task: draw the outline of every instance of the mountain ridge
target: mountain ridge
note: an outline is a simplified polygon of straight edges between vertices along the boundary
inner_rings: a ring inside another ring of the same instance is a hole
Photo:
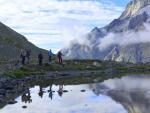
[[[36,58],[39,52],[43,52],[43,54],[46,54],[47,51],[43,49],[41,49],[37,47],[26,39],[24,36],[18,33],[9,27],[4,24],[0,22],[0,60],[18,60],[20,58],[20,54],[21,50],[24,50],[31,49],[32,55],[31,57],[34,58]]]
[[[68,59],[72,59],[76,58],[83,59],[94,59],[107,60],[120,61],[137,63],[138,62],[149,62],[150,60],[150,54],[149,50],[150,50],[149,44],[145,44],[141,43],[128,45],[123,46],[117,45],[113,45],[113,44],[104,50],[100,50],[98,46],[102,43],[98,41],[111,33],[118,34],[129,32],[133,32],[134,33],[145,30],[145,26],[144,25],[145,23],[149,24],[150,22],[150,0],[134,0],[129,3],[124,11],[121,16],[114,20],[104,27],[103,28],[99,28],[95,27],[90,33],[89,32],[86,38],[89,42],[89,48],[87,53],[86,50],[88,47],[85,48],[84,44],[82,45],[77,43],[73,45],[72,45],[68,48],[63,49],[64,54],[66,54],[65,58]],[[137,50],[138,48],[142,53],[143,54],[138,53]],[[74,46],[79,46],[80,48],[81,49],[77,48]],[[78,53],[77,55],[75,54]],[[85,55],[86,57],[83,56]]]

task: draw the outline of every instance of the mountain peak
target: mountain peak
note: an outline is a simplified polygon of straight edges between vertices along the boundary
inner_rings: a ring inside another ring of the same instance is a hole
[[[121,38],[123,38],[126,40],[128,39],[125,35],[127,34],[127,37],[128,37],[131,32],[131,34],[138,33],[144,33],[138,31],[143,31],[146,27],[143,25],[146,23],[150,23],[150,0],[133,0],[127,5],[126,9],[122,14],[120,18],[114,20],[106,26],[102,28],[95,27],[90,33],[89,32],[87,37],[86,37],[88,41],[87,47],[86,48],[84,44],[79,44],[73,45],[66,49],[65,53],[66,58],[72,58],[76,59],[77,58],[82,59],[86,59],[93,58],[91,59],[110,60],[116,61],[131,62],[136,63],[140,62],[147,63],[145,62],[150,62],[150,51],[149,53],[150,47],[150,42],[144,43],[142,41],[138,43],[137,44],[135,40],[133,40],[135,43],[122,44],[124,43],[121,44],[117,42],[118,37],[122,42]],[[103,49],[101,45],[106,45],[107,47]],[[90,48],[90,51],[85,51],[88,47]],[[76,53],[79,53],[77,57],[74,57]],[[113,36],[109,33],[113,33],[114,36]],[[119,37],[123,35],[122,34],[126,37]],[[132,41],[132,38],[134,36],[130,36]],[[114,42],[111,41],[113,40]]]
[[[141,9],[149,5],[150,5],[150,0],[134,0],[130,2],[129,2],[126,8],[126,9],[122,14],[120,18],[121,19],[128,18],[134,15],[135,14]]]

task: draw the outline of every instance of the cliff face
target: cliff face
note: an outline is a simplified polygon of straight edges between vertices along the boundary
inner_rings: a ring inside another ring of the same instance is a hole
[[[37,58],[37,55],[40,51],[44,53],[42,54],[46,54],[46,51],[37,47],[31,43],[23,36],[13,30],[2,23],[0,23],[0,60],[14,60],[19,59],[21,50],[31,49],[32,55],[32,57]]]
[[[98,46],[102,43],[98,41],[102,38],[105,38],[109,33],[120,34],[128,32],[133,32],[137,33],[137,32],[145,30],[145,26],[144,25],[145,23],[149,24],[150,22],[150,0],[133,0],[127,5],[126,9],[119,18],[114,20],[106,26],[102,28],[95,28],[89,33],[88,34],[86,38],[89,42],[89,51],[84,51],[84,54],[79,54],[78,57],[74,57],[73,53],[74,54],[80,51],[85,50],[85,46],[77,43],[73,45],[72,45],[68,48],[66,48],[64,53],[66,56],[66,58],[84,58],[84,59],[88,58],[92,59],[111,60],[116,61],[135,62],[133,63],[140,62],[150,62],[150,51],[149,53],[150,47],[150,43],[143,43],[124,45],[123,46],[117,45],[112,45],[108,47],[104,50],[100,50]],[[77,51],[73,49],[75,48],[80,45],[80,47]],[[81,47],[82,49],[82,50],[80,49]],[[87,49],[87,44],[86,47]],[[86,57],[83,56],[85,55]]]
[[[147,6],[150,5],[150,0],[133,0],[135,1],[131,1],[127,6],[126,9],[121,16],[120,19],[129,18],[138,12],[138,11]]]

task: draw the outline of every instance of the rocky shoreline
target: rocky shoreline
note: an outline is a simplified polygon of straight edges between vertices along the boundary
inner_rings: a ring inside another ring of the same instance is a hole
[[[72,77],[76,77],[80,76],[84,77],[96,75],[102,72],[98,71],[72,71],[64,72],[60,72],[54,71],[56,72],[49,72],[45,75],[35,75],[22,78],[18,79],[18,78],[5,77],[1,76],[0,79],[0,108],[3,108],[5,105],[10,104],[14,104],[16,103],[15,98],[19,95],[20,95],[25,92],[28,92],[29,90],[29,86],[30,88],[29,84],[36,81],[45,81],[53,79],[58,79]]]

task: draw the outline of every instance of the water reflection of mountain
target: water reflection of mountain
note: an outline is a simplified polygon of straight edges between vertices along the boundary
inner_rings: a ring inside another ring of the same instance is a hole
[[[118,102],[123,105],[126,110],[128,110],[129,113],[149,113],[150,109],[150,77],[148,76],[132,76],[128,77],[124,77],[120,79],[115,79],[104,81],[103,83],[90,85],[90,87],[96,95],[103,94],[110,96],[113,99],[117,102]]]

